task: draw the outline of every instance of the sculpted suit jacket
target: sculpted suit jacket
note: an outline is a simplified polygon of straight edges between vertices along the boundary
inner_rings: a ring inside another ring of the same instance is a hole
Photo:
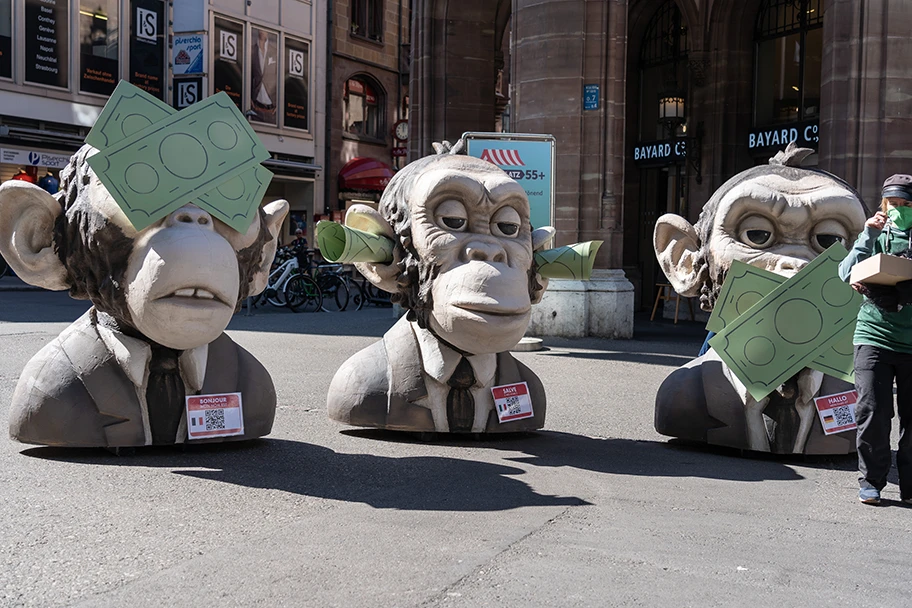
[[[403,317],[385,334],[382,340],[359,352],[344,363],[333,378],[327,399],[329,418],[349,425],[421,432],[433,432],[437,431],[430,409],[414,402],[428,396],[428,392],[423,375],[422,360],[417,339],[409,322]],[[544,426],[546,407],[545,393],[540,380],[530,369],[518,361],[509,352],[497,353],[497,366],[493,386],[522,382],[528,383],[533,406],[534,417],[501,424],[494,410],[489,413],[485,433],[535,431]]]
[[[34,356],[23,370],[13,396],[10,418],[10,437],[21,442],[44,445],[80,447],[119,447],[148,445],[150,437],[145,420],[149,417],[137,394],[138,388],[130,378],[100,333],[94,307]],[[276,400],[274,385],[267,371],[254,357],[223,333],[208,346],[205,372],[199,394],[241,392],[245,435],[194,441],[192,443],[249,439],[269,434],[273,424]],[[185,420],[180,427],[186,439]]]
[[[671,373],[664,381],[657,392],[655,410],[655,428],[660,434],[685,439],[741,449],[750,449],[744,405],[723,370],[724,364],[711,349],[706,355],[697,358]],[[827,436],[817,418],[810,430],[805,446],[804,454],[847,454],[855,451],[855,431],[850,431]],[[830,376],[824,376],[819,395],[830,395],[854,389],[851,384]]]

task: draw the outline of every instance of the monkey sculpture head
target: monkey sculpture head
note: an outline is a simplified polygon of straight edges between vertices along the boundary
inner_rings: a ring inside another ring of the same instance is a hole
[[[395,242],[393,262],[387,264],[361,263],[356,266],[375,285],[393,294],[393,300],[408,310],[408,318],[462,352],[474,354],[503,352],[515,345],[522,337],[529,323],[532,304],[540,300],[547,282],[535,273],[533,251],[545,244],[552,234],[550,229],[532,230],[529,202],[522,186],[493,164],[446,149],[439,153],[413,162],[396,174],[387,187],[380,201],[378,219]]]
[[[786,276],[792,276],[831,245],[838,241],[847,247],[863,227],[867,213],[859,194],[842,179],[820,170],[800,168],[800,162],[814,150],[797,148],[792,142],[785,151],[770,159],[770,163],[743,171],[725,182],[706,203],[695,226],[682,217],[672,214],[663,215],[657,221],[654,234],[654,246],[661,268],[679,294],[689,297],[700,296],[701,308],[711,311],[733,259]]]
[[[289,207],[285,201],[277,201],[260,208],[248,230],[242,235],[190,202],[142,230],[136,230],[85,160],[97,150],[86,144],[75,154],[61,174],[61,189],[54,196],[28,183],[12,181],[0,186],[0,253],[24,281],[52,290],[68,290],[74,298],[90,300],[98,311],[109,314],[125,332],[140,334],[154,342],[180,351],[205,345],[220,335],[244,298],[263,290],[276,246],[276,236]]]

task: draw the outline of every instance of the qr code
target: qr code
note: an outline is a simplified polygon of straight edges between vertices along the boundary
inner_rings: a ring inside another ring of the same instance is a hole
[[[205,421],[207,430],[222,429],[226,429],[225,420],[225,414],[223,409],[207,409],[205,412]]]
[[[836,426],[841,426],[855,424],[855,420],[851,406],[843,405],[833,409],[833,414],[836,422]]]
[[[515,415],[521,412],[520,398],[516,396],[513,396],[506,398],[505,405],[507,409],[507,415]]]

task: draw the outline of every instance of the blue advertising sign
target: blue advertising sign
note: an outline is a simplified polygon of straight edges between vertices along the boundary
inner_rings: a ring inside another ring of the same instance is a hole
[[[549,135],[537,135],[490,133],[464,134],[468,144],[467,151],[468,155],[486,160],[498,166],[524,187],[530,203],[531,221],[533,229],[552,225],[553,189],[553,159],[554,137]]]
[[[595,110],[599,109],[600,93],[600,84],[584,84],[584,95],[583,110]]]

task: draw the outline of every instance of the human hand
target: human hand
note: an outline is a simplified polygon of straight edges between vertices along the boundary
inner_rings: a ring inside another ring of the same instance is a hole
[[[865,227],[872,227],[882,231],[888,218],[886,214],[879,210],[874,216],[868,219],[865,223]]]
[[[856,292],[863,293],[862,288],[862,283],[851,283],[850,285]]]

